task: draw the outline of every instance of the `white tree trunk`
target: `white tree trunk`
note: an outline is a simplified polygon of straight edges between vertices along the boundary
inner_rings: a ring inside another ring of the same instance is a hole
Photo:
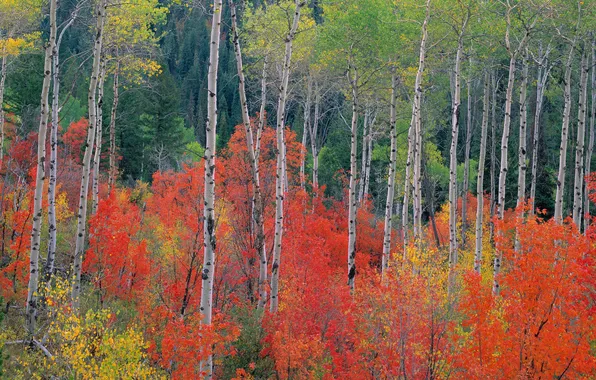
[[[312,180],[312,185],[316,195],[318,188],[318,182],[319,152],[317,144],[318,129],[320,104],[320,95],[318,85],[315,81],[315,94],[314,115],[314,119],[311,125],[310,135],[311,151],[313,159]]]
[[[578,114],[578,128],[576,144],[575,169],[574,182],[573,215],[573,219],[577,227],[581,230],[581,223],[583,218],[582,211],[583,198],[584,178],[584,165],[585,125],[586,118],[587,100],[588,74],[589,69],[588,64],[588,45],[586,41],[582,54],[580,69],[580,80]]]
[[[596,103],[596,40],[592,35],[592,59],[591,90],[591,100],[592,98],[590,117],[590,133],[586,156],[585,169],[587,173],[591,173],[591,159],[593,151],[595,136]],[[588,229],[590,220],[590,201],[588,194],[587,183],[584,183],[584,233],[586,233]]]
[[[257,162],[259,162],[261,142],[262,132],[264,128],[266,119],[266,112],[267,90],[267,56],[264,57],[263,66],[261,80],[261,104],[259,114],[259,120],[257,128],[255,152],[255,158]]]
[[[376,119],[376,112],[372,117],[369,126],[369,131],[367,141],[367,157],[365,165],[363,169],[364,173],[364,186],[363,199],[367,199],[369,194],[370,180],[370,175],[372,158],[373,146],[373,129]]]
[[[470,159],[470,155],[472,136],[472,109],[473,105],[471,88],[472,82],[469,77],[466,82],[467,92],[467,108],[466,131],[466,139],[464,163],[464,173],[462,195],[462,223],[461,234],[462,246],[466,246],[467,220],[467,205],[469,189]],[[471,67],[471,60],[470,65]]]
[[[96,127],[95,149],[94,153],[93,164],[92,200],[92,216],[96,213],[99,201],[99,174],[101,155],[102,142],[103,112],[103,108],[104,86],[106,73],[105,60],[102,60],[100,71],[100,76],[98,80],[97,116]]]
[[[256,227],[255,241],[254,243],[256,252],[259,256],[259,271],[258,290],[259,294],[258,309],[263,310],[267,300],[267,256],[264,244],[265,235],[264,228],[262,192],[261,194],[259,168],[253,138],[253,131],[249,115],[245,86],[245,78],[243,68],[243,63],[238,32],[236,8],[235,3],[230,0],[230,5],[232,24],[233,41],[236,58],[237,69],[239,80],[239,94],[242,111],[242,116],[246,137],[247,146],[251,168],[253,191],[252,218]]]
[[[459,130],[459,121],[461,90],[460,80],[461,66],[461,57],[463,49],[463,40],[460,34],[456,56],[453,83],[452,121],[450,155],[449,209],[449,235],[450,247],[449,262],[450,268],[453,268],[457,262],[457,187],[457,146]]]
[[[404,191],[402,217],[402,226],[404,247],[403,254],[403,259],[406,260],[407,247],[409,243],[409,236],[408,232],[409,224],[409,207],[411,188],[411,172],[414,155],[414,139],[415,129],[414,122],[415,118],[414,105],[413,107],[412,116],[408,134],[408,149],[406,161],[405,174]]]
[[[353,74],[350,69],[348,72],[348,78],[352,91],[352,109],[351,132],[350,167],[350,174],[348,204],[349,202],[348,217],[348,259],[347,264],[348,284],[352,292],[355,287],[356,263],[355,265],[356,242],[356,215],[357,209],[356,188],[357,166],[357,140],[358,102],[358,91],[357,87],[358,81],[358,75],[356,70]]]
[[[110,143],[109,156],[108,190],[108,195],[115,186],[115,182],[117,174],[116,151],[116,144],[115,135],[116,121],[117,109],[119,101],[119,72],[120,64],[117,60],[113,78],[113,99],[111,111],[109,130]]]
[[[7,74],[7,56],[4,51],[2,58],[0,66],[0,166],[3,161],[3,155],[4,137],[5,133],[4,130],[5,118],[4,114],[3,103],[5,88],[5,82]]]
[[[80,282],[83,258],[85,247],[85,242],[87,215],[87,202],[90,172],[91,159],[96,136],[95,129],[97,123],[96,104],[96,95],[101,59],[103,40],[103,34],[106,16],[107,0],[101,0],[96,7],[96,31],[93,50],[93,63],[88,94],[89,118],[89,125],[85,147],[80,188],[79,203],[77,214],[77,228],[74,260],[72,292],[73,309],[77,310],[79,306],[81,286]]]
[[[392,69],[392,87],[390,103],[390,124],[391,146],[389,169],[388,176],[387,195],[385,211],[383,248],[382,267],[382,273],[384,277],[389,264],[391,249],[392,222],[393,212],[393,207],[395,188],[395,178],[397,151],[396,107],[396,102],[397,82],[395,69]]]
[[[221,38],[221,23],[223,8],[222,0],[214,0],[210,44],[208,80],[208,96],[206,129],[205,164],[204,191],[203,227],[204,253],[202,272],[202,284],[200,310],[203,317],[202,321],[203,325],[212,325],[212,304],[214,279],[216,239],[215,212],[215,174],[217,111],[217,78],[219,59],[219,49]],[[201,361],[200,366],[201,372],[205,373],[205,378],[211,379],[213,375],[213,356],[211,352],[206,360]]]
[[[486,151],[486,146],[488,131],[489,103],[489,82],[490,80],[488,71],[485,71],[484,77],[483,98],[483,109],[481,129],[481,136],[477,180],[477,205],[476,222],[475,239],[476,237],[475,251],[474,270],[479,274],[481,273],[482,257],[483,222],[484,190],[483,192],[484,182],[484,175]]]
[[[308,133],[310,129],[311,100],[312,86],[312,77],[309,75],[307,83],[306,101],[304,107],[304,120],[302,142],[302,150],[301,157],[300,174],[301,188],[305,190],[306,180],[305,174],[306,152],[307,152],[306,148]]]
[[[527,148],[526,140],[527,132],[527,93],[528,71],[527,53],[523,56],[520,92],[519,94],[520,110],[519,147],[518,152],[518,177],[517,200],[517,206],[519,206],[526,200],[526,184],[527,162],[526,156]]]
[[[560,224],[563,222],[563,202],[566,167],[566,162],[569,126],[571,107],[571,80],[572,66],[575,48],[575,43],[573,43],[570,48],[569,54],[565,68],[565,73],[564,104],[563,119],[562,124],[559,163],[559,168],[557,180],[557,186],[555,202],[555,221]]]
[[[292,25],[285,40],[285,52],[282,73],[282,79],[278,101],[277,114],[277,148],[278,152],[277,157],[276,180],[276,208],[274,246],[274,255],[272,267],[271,284],[271,293],[270,310],[273,314],[277,312],[279,303],[279,273],[283,228],[283,212],[284,186],[286,182],[285,170],[285,144],[284,135],[285,121],[284,119],[287,96],[287,90],[290,73],[290,68],[292,53],[292,43],[299,23],[301,9],[304,4],[300,0],[296,0]]]
[[[46,143],[47,127],[49,115],[49,91],[51,82],[52,64],[52,58],[56,52],[56,31],[57,27],[56,22],[57,0],[50,0],[50,34],[48,42],[45,48],[44,71],[41,98],[40,122],[38,136],[37,159],[37,163],[34,198],[33,223],[31,237],[30,272],[26,312],[26,325],[29,336],[34,337],[37,314],[38,287],[40,268],[39,264],[40,242],[43,209],[42,211],[42,193],[45,176],[46,148]]]
[[[497,125],[496,113],[497,97],[497,84],[498,84],[495,71],[491,76],[491,81],[492,93],[491,100],[492,98],[491,107],[491,148],[490,183],[490,213],[491,219],[495,214],[496,198],[497,194],[496,187],[496,149],[497,135],[496,131]],[[491,221],[491,239],[492,237],[492,228],[493,224]]]
[[[536,82],[536,102],[534,118],[534,125],[532,147],[532,159],[530,197],[530,214],[534,216],[535,210],[535,201],[536,193],[537,175],[538,153],[538,148],[540,132],[540,121],[542,110],[545,89],[551,65],[547,70],[548,62],[548,58],[549,48],[543,56],[542,50],[542,46],[539,47],[539,57]]]
[[[358,204],[361,204],[364,198],[364,189],[366,180],[365,173],[365,169],[367,160],[368,140],[368,131],[369,123],[370,111],[367,106],[364,112],[363,130],[362,143],[361,166],[361,173],[359,183]]]
[[[422,232],[422,218],[421,179],[422,143],[422,118],[421,114],[422,94],[422,81],[425,64],[426,42],[428,35],[427,27],[430,16],[430,0],[426,1],[426,13],[424,21],[422,25],[422,36],[420,45],[419,60],[419,64],[415,81],[414,111],[415,119],[415,136],[413,181],[414,185],[413,197],[414,203],[414,212],[413,216],[414,222],[414,237],[416,242],[420,243]]]

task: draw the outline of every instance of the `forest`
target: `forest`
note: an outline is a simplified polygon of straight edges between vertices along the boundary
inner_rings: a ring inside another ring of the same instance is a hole
[[[596,375],[596,210],[596,165],[593,161],[596,113],[596,1],[575,0],[0,0],[0,379],[594,379]]]

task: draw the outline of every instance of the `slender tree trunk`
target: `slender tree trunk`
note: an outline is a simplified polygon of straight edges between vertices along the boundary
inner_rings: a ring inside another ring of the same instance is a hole
[[[258,122],[256,138],[257,138],[255,149],[255,158],[257,162],[259,162],[261,142],[262,132],[264,128],[266,119],[266,112],[267,90],[267,56],[264,57],[263,66],[261,80],[261,104],[259,114],[259,122]]]
[[[559,168],[557,180],[557,186],[555,202],[555,221],[560,224],[563,222],[563,201],[565,180],[567,148],[568,140],[569,126],[571,107],[571,77],[575,46],[575,42],[571,45],[565,69],[564,107],[561,136],[559,163]]]
[[[230,0],[233,40],[236,57],[237,70],[239,78],[239,94],[242,110],[242,116],[251,167],[253,190],[252,218],[256,227],[255,245],[255,249],[259,257],[259,273],[258,288],[259,294],[258,309],[263,310],[267,301],[267,256],[264,244],[265,234],[264,229],[263,204],[260,183],[259,165],[257,160],[253,138],[253,131],[249,115],[245,86],[245,78],[243,68],[243,63],[239,38],[238,33],[237,19],[235,3]]]
[[[96,213],[99,201],[99,173],[101,157],[103,120],[103,106],[104,86],[106,73],[105,60],[102,60],[100,71],[100,76],[98,80],[97,116],[96,134],[95,143],[95,148],[93,162],[93,171],[92,194],[92,216]]]
[[[581,223],[583,218],[582,211],[584,180],[584,158],[585,128],[587,101],[588,73],[589,69],[588,64],[588,44],[586,40],[582,54],[580,70],[580,80],[578,114],[578,128],[576,146],[574,187],[573,210],[573,220],[580,231],[581,229]]]
[[[491,219],[495,214],[496,198],[497,194],[496,187],[496,149],[497,135],[496,131],[497,125],[496,112],[498,84],[495,71],[491,76],[492,95],[491,110],[491,154],[490,177],[490,213]],[[491,239],[492,235],[493,225],[491,221]]]
[[[203,317],[202,323],[207,326],[212,324],[212,307],[215,261],[216,238],[215,213],[215,173],[217,110],[217,77],[219,61],[219,49],[221,38],[221,23],[223,8],[222,0],[214,0],[210,44],[210,49],[208,79],[208,99],[207,110],[205,160],[204,197],[203,221],[204,253],[202,276],[202,286],[200,306],[200,310]],[[200,366],[201,372],[205,373],[205,379],[211,379],[213,375],[213,356],[211,352],[206,360],[201,361]]]
[[[45,48],[44,72],[41,96],[41,106],[37,153],[37,163],[34,199],[33,223],[31,237],[30,270],[26,314],[26,324],[29,336],[33,337],[36,328],[39,271],[40,238],[42,223],[42,196],[43,185],[45,178],[46,144],[47,127],[49,115],[49,91],[51,82],[52,62],[52,58],[56,51],[56,31],[57,27],[56,22],[57,0],[50,0],[50,33],[49,40]]]
[[[470,155],[472,136],[472,109],[473,105],[471,88],[472,82],[469,77],[466,82],[467,92],[467,108],[466,131],[466,139],[464,163],[464,173],[462,195],[462,229],[461,234],[462,246],[466,246],[467,220],[467,207],[469,188],[470,160]]]
[[[80,282],[85,242],[87,215],[87,202],[91,160],[96,135],[95,128],[97,124],[96,103],[96,94],[99,76],[101,67],[100,68],[103,40],[103,34],[106,16],[107,0],[101,0],[96,7],[96,31],[93,50],[93,63],[88,94],[89,116],[89,125],[85,147],[83,162],[79,201],[79,205],[77,213],[77,228],[75,248],[72,291],[73,309],[78,310],[79,306],[81,286]]]
[[[367,157],[365,165],[363,169],[364,173],[364,186],[363,199],[367,199],[369,194],[370,180],[370,175],[372,158],[373,146],[373,127],[375,123],[376,119],[376,113],[372,116],[372,120],[370,121],[367,142]]]
[[[113,78],[113,99],[110,118],[109,131],[110,140],[109,161],[108,191],[109,195],[114,187],[118,169],[117,170],[116,155],[116,132],[115,134],[117,109],[119,101],[119,76],[120,62],[117,60]]]
[[[591,172],[591,159],[593,151],[595,136],[596,103],[596,40],[592,34],[592,62],[591,85],[591,97],[592,99],[590,117],[590,134],[586,157],[585,169],[588,174]],[[587,183],[584,183],[584,233],[586,233],[588,229],[590,220],[590,201],[588,194]]]
[[[313,159],[312,184],[315,196],[318,189],[318,169],[319,165],[318,158],[319,153],[317,144],[318,128],[319,119],[320,99],[320,95],[317,82],[315,82],[315,94],[314,115],[314,119],[312,123],[310,123],[311,129],[309,133],[310,135],[311,151]]]
[[[4,135],[5,135],[4,131],[5,117],[4,112],[3,103],[5,88],[5,82],[7,74],[7,56],[6,52],[3,52],[2,60],[0,66],[0,127],[0,169],[3,161],[3,157]]]
[[[519,147],[518,152],[518,178],[517,199],[516,203],[518,207],[526,200],[526,184],[527,162],[526,154],[527,150],[526,138],[527,134],[527,92],[528,72],[527,51],[523,58],[520,91],[519,95],[520,109]]]
[[[414,212],[413,216],[414,222],[414,237],[417,243],[420,243],[422,232],[422,221],[421,217],[422,213],[421,184],[422,133],[422,118],[421,114],[422,94],[422,81],[425,64],[426,46],[426,42],[428,35],[427,27],[430,16],[430,0],[426,1],[426,12],[425,19],[422,25],[422,36],[420,45],[419,62],[415,83],[415,94],[414,98],[415,116],[415,137],[413,181],[414,185],[413,199],[414,201]]]
[[[311,101],[312,85],[312,77],[309,75],[307,83],[307,89],[306,100],[304,108],[304,123],[302,141],[302,148],[300,171],[301,188],[305,190],[306,181],[305,172],[306,152],[306,148],[308,133],[310,126]]]
[[[536,192],[537,176],[538,154],[538,148],[540,132],[540,121],[544,96],[544,93],[550,69],[547,69],[548,63],[548,51],[543,55],[542,50],[542,46],[539,47],[539,59],[537,71],[536,88],[536,103],[534,119],[534,124],[532,148],[532,166],[530,194],[530,214],[534,216],[536,204],[535,202]]]
[[[450,171],[449,194],[449,233],[450,249],[449,260],[450,268],[453,268],[457,262],[457,251],[458,247],[457,242],[457,155],[457,146],[459,130],[459,121],[461,89],[460,81],[461,71],[461,59],[463,48],[463,39],[461,33],[460,35],[456,57],[453,82],[454,84],[452,110],[452,122],[450,154]]]
[[[367,141],[370,112],[367,106],[364,112],[363,130],[362,143],[361,166],[361,172],[359,184],[358,200],[358,204],[362,203],[364,196],[364,190],[366,179],[365,174],[365,170],[367,159],[367,153],[368,145]]]
[[[389,263],[391,248],[392,220],[393,207],[395,188],[395,178],[397,151],[396,107],[396,102],[397,82],[395,69],[392,69],[392,87],[390,105],[390,123],[391,145],[388,179],[386,205],[385,212],[383,248],[382,267],[382,273],[384,278]]]
[[[277,312],[279,303],[278,295],[279,291],[279,271],[283,230],[283,212],[284,186],[286,182],[285,173],[285,148],[284,133],[285,121],[284,119],[287,96],[287,90],[290,73],[290,66],[292,54],[292,43],[299,23],[301,9],[304,4],[301,0],[296,0],[292,25],[285,40],[285,53],[282,74],[282,79],[278,101],[277,116],[277,148],[278,152],[277,157],[276,180],[276,209],[274,247],[274,255],[272,267],[271,284],[271,293],[270,310],[273,314]]]
[[[486,147],[488,131],[489,105],[490,96],[489,95],[489,82],[490,80],[488,71],[485,71],[484,77],[483,100],[483,109],[481,131],[480,151],[479,156],[477,180],[477,202],[476,225],[475,237],[476,237],[475,251],[474,270],[479,274],[481,273],[482,257],[483,222],[484,190],[484,175],[486,151]]]
[[[355,69],[353,74],[351,66],[348,74],[348,78],[352,91],[352,110],[351,133],[350,166],[350,175],[348,203],[349,203],[348,218],[348,264],[347,268],[348,280],[348,284],[352,292],[355,287],[356,263],[355,265],[356,242],[356,215],[357,209],[356,188],[357,166],[357,134],[358,108],[358,91],[357,87],[358,81],[358,74]]]
[[[409,207],[411,188],[411,171],[414,154],[414,140],[415,128],[414,124],[415,116],[414,106],[413,109],[412,116],[408,134],[408,151],[406,161],[405,173],[404,194],[403,201],[402,220],[403,242],[404,242],[403,259],[406,260],[407,247],[409,243],[409,236],[408,232],[409,224]]]

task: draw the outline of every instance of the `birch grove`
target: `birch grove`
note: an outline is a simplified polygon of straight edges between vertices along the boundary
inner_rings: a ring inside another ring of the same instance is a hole
[[[584,158],[585,130],[587,103],[588,73],[588,44],[586,40],[583,47],[581,57],[580,72],[579,95],[578,109],[577,136],[575,152],[575,171],[573,197],[573,209],[572,216],[577,227],[581,230],[583,198],[584,178]]]

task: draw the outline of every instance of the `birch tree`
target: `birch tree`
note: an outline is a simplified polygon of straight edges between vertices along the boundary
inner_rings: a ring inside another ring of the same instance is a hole
[[[390,124],[391,146],[388,177],[387,192],[387,196],[385,209],[384,232],[382,266],[382,273],[385,274],[389,264],[391,245],[393,206],[395,187],[395,179],[397,152],[397,138],[396,115],[397,80],[396,75],[395,68],[392,68],[390,110]]]
[[[519,96],[520,112],[519,142],[518,157],[518,176],[517,199],[517,204],[518,208],[525,200],[526,196],[526,176],[527,168],[526,157],[527,147],[526,143],[527,129],[527,94],[528,72],[528,65],[527,50],[523,57],[522,64],[522,70]]]
[[[553,66],[548,64],[548,58],[550,51],[550,45],[547,47],[545,52],[543,52],[542,45],[541,43],[538,52],[536,86],[536,97],[532,146],[532,159],[530,197],[530,214],[534,216],[535,210],[536,185],[537,179],[538,153],[538,148],[540,133],[540,122],[544,97],[544,94],[550,71]]]
[[[33,213],[33,223],[31,235],[31,244],[29,278],[27,298],[26,317],[27,332],[32,338],[36,331],[37,306],[38,298],[38,286],[40,271],[39,259],[40,253],[40,241],[43,213],[42,207],[43,187],[45,179],[46,145],[47,126],[49,117],[49,93],[52,75],[52,58],[56,51],[56,27],[57,0],[51,0],[49,12],[49,26],[50,30],[49,39],[45,47],[45,51],[43,81],[41,95],[41,103],[40,120],[37,145],[37,164],[36,168]]]
[[[578,108],[577,136],[575,154],[575,167],[574,186],[573,209],[573,219],[577,227],[581,230],[583,198],[584,180],[584,157],[585,129],[587,102],[588,72],[589,71],[588,60],[588,43],[586,39],[583,46],[580,67],[579,99]]]
[[[586,160],[585,169],[587,172],[591,172],[591,159],[593,151],[595,136],[596,103],[596,40],[593,34],[591,36],[591,53],[592,57],[591,72],[591,103],[589,140],[585,160]],[[584,233],[587,232],[590,220],[590,201],[588,194],[587,183],[584,183]]]
[[[96,94],[101,65],[104,30],[106,16],[107,0],[100,0],[97,4],[95,9],[96,23],[94,38],[93,53],[93,63],[88,93],[88,102],[89,126],[86,139],[82,167],[82,172],[79,197],[79,203],[77,211],[77,227],[74,258],[73,272],[72,295],[73,307],[78,310],[81,290],[81,275],[83,258],[85,247],[86,228],[87,218],[87,202],[92,153],[95,142],[96,135],[95,130],[97,123],[97,115]]]
[[[204,254],[202,270],[202,281],[200,310],[203,317],[202,324],[209,326],[212,322],[212,305],[215,268],[216,231],[215,220],[215,166],[216,144],[217,110],[217,77],[219,62],[219,49],[221,37],[221,24],[223,8],[222,0],[214,0],[211,30],[208,81],[208,102],[206,128],[206,143],[204,157],[205,164],[204,185],[203,230],[203,238]],[[201,372],[205,372],[205,378],[211,379],[213,375],[213,356],[211,352],[206,360],[201,361],[200,366]]]
[[[484,173],[488,127],[490,93],[489,88],[490,76],[488,71],[485,71],[484,75],[483,98],[483,108],[481,130],[481,136],[479,157],[477,179],[477,209],[476,213],[475,244],[475,250],[474,269],[479,275],[481,272],[481,267],[483,259],[482,255],[483,223],[484,195]]]
[[[281,255],[284,216],[283,211],[283,200],[285,191],[284,187],[286,174],[285,172],[284,157],[285,152],[284,143],[284,135],[285,121],[284,119],[290,70],[290,66],[292,57],[292,44],[297,30],[300,18],[301,8],[306,4],[301,0],[295,0],[295,6],[291,26],[285,38],[285,52],[282,69],[282,75],[277,110],[277,148],[278,152],[277,156],[276,177],[276,202],[274,246],[274,254],[271,275],[271,292],[270,311],[273,313],[277,312],[279,304],[279,270]]]

